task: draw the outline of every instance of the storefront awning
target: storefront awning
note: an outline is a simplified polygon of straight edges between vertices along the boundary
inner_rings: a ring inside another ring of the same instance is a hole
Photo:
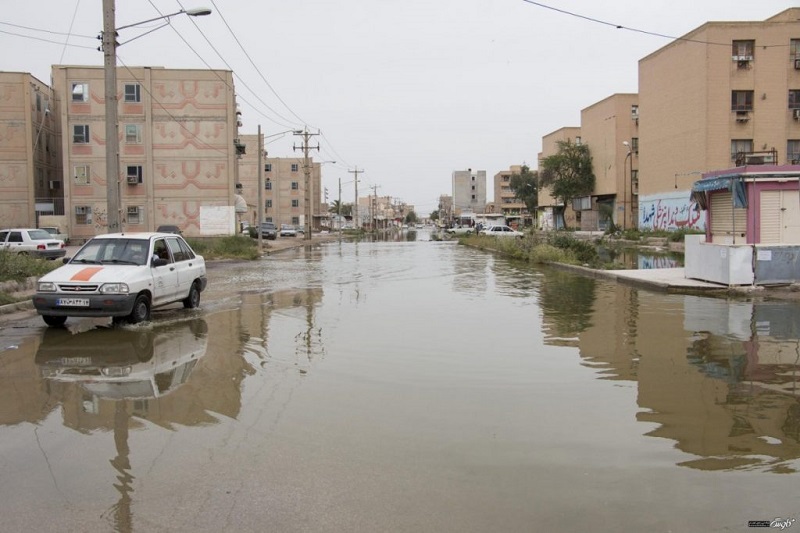
[[[707,178],[694,182],[691,193],[691,199],[696,202],[701,209],[706,210],[708,204],[707,197],[707,193],[715,191],[727,190],[731,192],[733,197],[733,203],[735,208],[747,208],[747,196],[742,177],[738,176],[725,176],[719,177]]]

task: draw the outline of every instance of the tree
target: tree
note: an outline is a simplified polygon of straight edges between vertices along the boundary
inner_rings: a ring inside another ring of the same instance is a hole
[[[405,223],[408,224],[415,224],[417,220],[417,217],[414,211],[412,209],[405,217]]]
[[[350,216],[352,213],[352,204],[345,204],[341,203],[341,216]],[[329,209],[329,213],[338,214],[339,212],[340,201],[338,200],[334,200]]]
[[[438,221],[439,217],[439,211],[437,210],[435,210],[430,213],[429,218],[432,221]]]
[[[518,199],[524,203],[530,214],[535,214],[538,206],[538,171],[531,171],[527,165],[522,165],[520,173],[512,173],[510,177],[509,187]]]
[[[557,141],[558,153],[547,157],[542,160],[540,173],[540,183],[542,187],[550,187],[552,196],[564,204],[560,214],[564,222],[563,211],[573,198],[590,195],[594,191],[595,177],[592,171],[592,159],[588,145],[582,144],[576,144],[567,139],[566,141]]]

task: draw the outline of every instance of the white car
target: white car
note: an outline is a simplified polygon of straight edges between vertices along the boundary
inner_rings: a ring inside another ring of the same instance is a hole
[[[204,258],[194,252],[182,237],[176,234],[154,233],[117,233],[96,236],[83,245],[77,253],[62,266],[39,279],[33,301],[34,306],[48,326],[62,326],[69,316],[84,317],[112,317],[114,321],[125,320],[135,323],[150,320],[152,309],[180,301],[186,309],[199,307],[201,291],[205,289],[207,282]]]
[[[0,230],[0,249],[11,252],[49,259],[54,259],[64,257],[66,253],[65,243],[61,240],[55,239],[46,231],[42,229],[24,228],[8,229]]]
[[[279,235],[282,237],[294,237],[298,234],[296,230],[293,226],[286,224],[281,224]]]
[[[512,238],[520,238],[525,237],[523,233],[515,230],[508,226],[504,225],[493,225],[486,228],[481,231],[481,235]]]

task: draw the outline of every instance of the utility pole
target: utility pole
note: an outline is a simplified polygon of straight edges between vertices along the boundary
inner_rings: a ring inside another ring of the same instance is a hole
[[[258,218],[257,216],[258,249],[260,254],[262,247],[262,224],[264,211],[263,192],[264,188],[263,179],[263,169],[262,152],[263,142],[262,138],[261,125],[259,124],[257,129],[258,137],[258,185]]]
[[[112,233],[122,231],[121,220],[121,206],[119,176],[120,165],[119,159],[118,118],[118,107],[116,65],[116,51],[115,4],[115,0],[103,0],[103,20],[102,47],[104,54],[105,93],[106,167],[107,195],[107,232]]]
[[[378,186],[373,184],[373,199],[371,203],[372,213],[372,226],[373,232],[377,232],[378,227],[377,226],[377,190]]]
[[[338,224],[338,228],[339,240],[341,240],[342,233],[342,229],[341,208],[342,206],[341,201],[341,177],[338,180],[338,193],[337,214],[338,218],[337,222]]]
[[[309,139],[313,136],[319,135],[319,133],[310,133],[309,133],[306,127],[302,132],[294,132],[294,135],[301,135],[303,138],[303,146],[299,147],[293,146],[293,150],[302,149],[304,154],[304,183],[305,187],[304,194],[304,199],[305,203],[304,208],[305,227],[304,240],[311,240],[312,224],[311,226],[312,212],[312,207],[311,203],[312,193],[311,188],[312,188],[310,176],[311,172],[311,167],[309,157],[309,149],[315,149],[319,150],[319,144],[315,147],[309,147]]]
[[[364,170],[358,170],[356,165],[355,170],[351,171],[347,171],[355,174],[355,178],[354,182],[355,188],[355,199],[353,207],[353,214],[354,226],[356,230],[361,230],[360,221],[358,217],[358,174],[364,172]]]

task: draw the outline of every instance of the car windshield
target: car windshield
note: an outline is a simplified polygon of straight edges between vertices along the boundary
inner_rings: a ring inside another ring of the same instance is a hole
[[[52,240],[51,234],[44,230],[40,229],[33,230],[29,230],[28,233],[31,240]]]
[[[130,239],[121,238],[117,239],[92,239],[77,252],[70,262],[88,264],[114,264],[143,265],[147,264],[149,241],[140,239]]]

